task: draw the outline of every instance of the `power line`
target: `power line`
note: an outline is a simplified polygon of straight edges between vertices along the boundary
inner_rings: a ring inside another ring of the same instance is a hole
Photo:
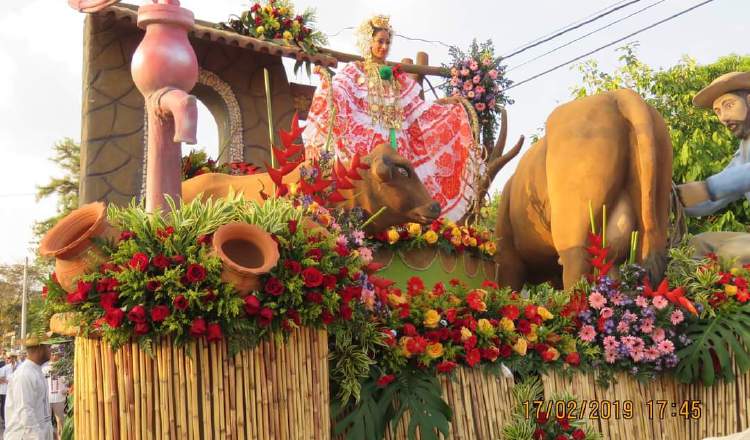
[[[626,7],[642,0],[631,0],[629,2],[597,15],[594,17],[572,27],[563,30],[552,35],[537,42],[515,51],[510,54],[502,57],[506,59],[526,51],[532,48],[540,45],[544,43],[583,26]]]
[[[658,5],[667,0],[660,0],[656,2],[624,17],[596,29],[590,32],[541,54],[522,63],[505,70],[509,72],[546,56],[572,44],[590,36],[600,31],[608,28]]]
[[[715,0],[707,0],[682,11],[650,25],[605,45],[595,49],[575,58],[521,81],[513,84],[504,90],[509,90],[516,87],[531,81],[565,66],[620,42],[645,31],[671,20],[695,9],[709,3],[713,2]]]

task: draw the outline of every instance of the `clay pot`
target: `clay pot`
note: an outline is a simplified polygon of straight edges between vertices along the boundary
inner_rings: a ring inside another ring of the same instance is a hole
[[[105,204],[101,202],[94,202],[83,206],[73,211],[61,220],[45,234],[40,243],[39,252],[43,257],[56,257],[55,272],[59,283],[68,293],[77,290],[76,282],[79,277],[93,271],[99,263],[103,262],[103,256],[93,243],[91,238],[112,238],[117,236],[118,232],[107,222]]]
[[[72,320],[78,315],[76,312],[67,312],[65,313],[55,313],[50,319],[50,330],[51,332],[65,336],[77,336],[80,331],[79,327],[71,324]]]
[[[270,234],[258,226],[239,222],[235,222],[220,227],[214,234],[212,243],[213,247],[213,253],[223,261],[222,281],[227,282],[235,286],[241,296],[246,296],[249,292],[260,288],[260,276],[270,271],[277,263],[279,259],[278,246]]]

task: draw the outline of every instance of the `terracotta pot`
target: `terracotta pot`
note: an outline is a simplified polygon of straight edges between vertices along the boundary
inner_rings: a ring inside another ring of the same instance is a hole
[[[76,282],[79,277],[94,270],[98,264],[102,262],[103,256],[93,243],[91,238],[115,238],[119,233],[107,222],[105,205],[101,201],[84,205],[68,214],[46,233],[40,243],[39,252],[42,256],[56,258],[55,272],[59,283],[68,293],[76,290]]]
[[[76,312],[67,312],[65,313],[55,313],[50,319],[50,330],[51,332],[65,336],[78,336],[80,330],[78,326],[71,325],[71,321],[78,315]]]
[[[236,222],[221,226],[213,235],[213,251],[223,262],[222,280],[234,285],[242,297],[246,296],[249,292],[260,288],[260,276],[270,271],[277,264],[279,257],[278,246],[270,234],[258,226],[240,222]]]

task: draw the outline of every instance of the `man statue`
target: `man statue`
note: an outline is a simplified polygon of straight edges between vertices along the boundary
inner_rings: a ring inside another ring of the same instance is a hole
[[[713,109],[722,124],[729,128],[733,135],[741,140],[739,148],[732,160],[725,169],[703,181],[684,184],[678,187],[679,196],[686,207],[686,214],[690,216],[702,216],[711,214],[744,197],[750,200],[750,72],[732,72],[719,77],[695,95],[693,104],[700,108]],[[697,256],[712,253],[725,258],[735,259],[737,265],[750,264],[750,233],[736,232],[708,232],[697,235],[691,243],[695,248]]]

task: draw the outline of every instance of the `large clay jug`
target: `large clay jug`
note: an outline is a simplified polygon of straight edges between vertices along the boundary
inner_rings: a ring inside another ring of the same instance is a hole
[[[260,288],[260,276],[270,271],[277,264],[279,257],[278,246],[270,234],[258,226],[239,222],[235,222],[220,227],[214,234],[212,242],[213,251],[223,262],[222,280],[234,285],[241,296],[246,296],[249,292]]]
[[[106,205],[101,202],[94,202],[82,206],[69,214],[58,222],[53,228],[48,231],[40,242],[39,252],[43,257],[56,257],[55,271],[58,282],[67,292],[73,292],[77,289],[76,281],[79,277],[96,269],[97,265],[102,262],[103,256],[91,240],[95,238],[103,239],[116,237],[118,233],[106,220]]]

